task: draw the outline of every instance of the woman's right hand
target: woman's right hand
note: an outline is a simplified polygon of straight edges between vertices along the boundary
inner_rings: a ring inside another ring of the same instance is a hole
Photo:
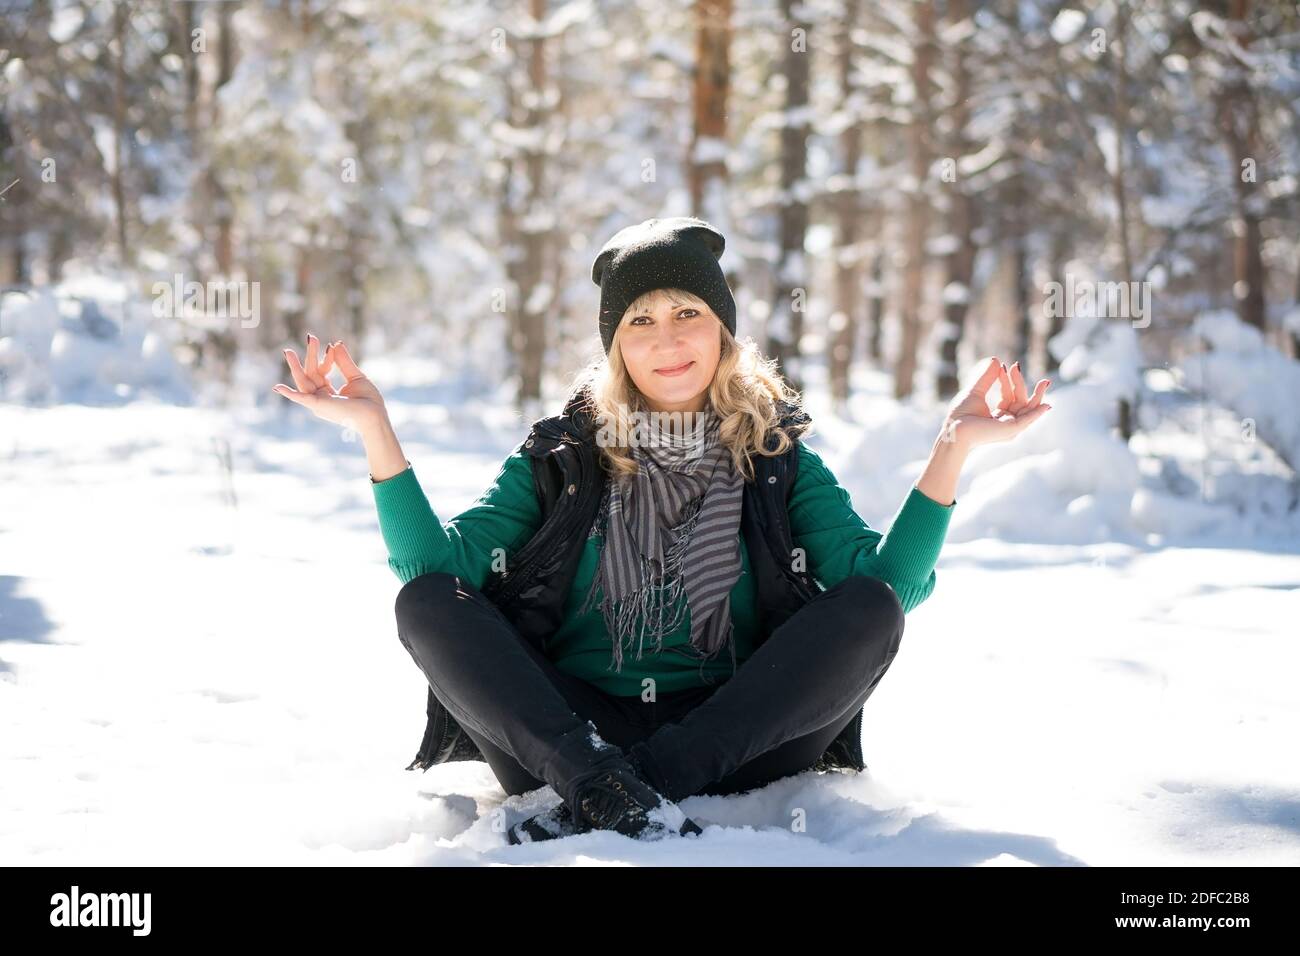
[[[309,332],[307,339],[306,364],[302,363],[293,349],[283,350],[297,389],[279,383],[272,389],[290,400],[308,408],[319,418],[363,432],[386,418],[387,410],[379,390],[358,368],[341,340],[333,343],[327,349],[323,359],[318,359],[319,340]],[[328,373],[335,365],[344,376],[346,384],[336,390],[328,380]]]

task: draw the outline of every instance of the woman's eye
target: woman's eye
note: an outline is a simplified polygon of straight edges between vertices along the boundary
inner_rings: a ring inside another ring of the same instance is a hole
[[[678,315],[679,318],[695,318],[701,314],[699,310],[691,309],[683,309]],[[647,316],[637,316],[627,322],[631,325],[641,324],[640,319],[646,319],[648,322],[651,318]]]

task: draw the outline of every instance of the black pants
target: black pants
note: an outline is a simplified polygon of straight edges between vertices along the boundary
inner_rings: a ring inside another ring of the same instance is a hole
[[[476,744],[507,794],[514,795],[549,784],[569,803],[576,779],[623,761],[624,750],[635,749],[660,792],[673,801],[692,795],[742,792],[810,768],[868,698],[898,652],[905,618],[893,589],[878,579],[856,575],[817,595],[776,630],[722,683],[656,695],[656,700],[608,695],[584,680],[561,672],[543,653],[531,645],[478,589],[450,573],[428,573],[407,581],[395,601],[399,638],[425,675],[434,694]]]

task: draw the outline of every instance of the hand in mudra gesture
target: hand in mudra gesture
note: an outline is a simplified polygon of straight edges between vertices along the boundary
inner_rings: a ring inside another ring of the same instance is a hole
[[[362,373],[341,341],[334,342],[327,348],[323,359],[318,357],[320,340],[308,333],[305,365],[293,350],[286,347],[284,351],[297,391],[283,384],[274,385],[273,390],[291,400],[308,408],[319,418],[360,431],[367,425],[387,414],[383,398],[374,383]],[[336,390],[328,380],[328,372],[335,367],[344,375],[345,384]]]
[[[943,434],[944,439],[968,447],[1009,440],[1019,434],[1040,418],[1052,407],[1041,402],[1050,383],[1048,379],[1039,380],[1031,395],[1027,389],[1018,361],[1009,368],[996,357],[991,357],[983,373],[967,392],[958,396],[950,407]],[[990,408],[988,394],[995,383],[1000,384],[1000,400],[996,407]]]

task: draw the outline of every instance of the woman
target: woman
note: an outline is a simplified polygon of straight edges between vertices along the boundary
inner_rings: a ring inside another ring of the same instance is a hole
[[[319,358],[317,340],[309,334],[305,365],[285,349],[297,389],[274,388],[329,421],[350,424],[364,440],[388,562],[404,584],[396,602],[399,637],[429,682],[430,720],[421,764],[482,756],[509,795],[550,784],[563,799],[558,806],[509,829],[511,843],[606,828],[642,839],[701,832],[676,804],[693,793],[736,793],[819,766],[840,747],[838,765],[860,769],[861,709],[898,651],[906,613],[930,596],[962,463],[972,446],[1011,438],[1045,413],[1045,379],[1029,395],[1019,369],[991,358],[978,381],[953,403],[921,475],[883,536],[852,511],[848,494],[801,437],[811,423],[794,394],[751,342],[735,340],[735,304],[718,263],[725,239],[702,219],[649,219],[616,233],[595,259],[592,278],[601,290],[600,333],[606,356],[579,375],[562,415],[537,421],[478,502],[444,525],[436,518],[394,434],[379,392],[337,341]],[[985,397],[999,381],[1003,399],[992,413]],[[325,378],[336,365],[347,381],[338,391]]]

